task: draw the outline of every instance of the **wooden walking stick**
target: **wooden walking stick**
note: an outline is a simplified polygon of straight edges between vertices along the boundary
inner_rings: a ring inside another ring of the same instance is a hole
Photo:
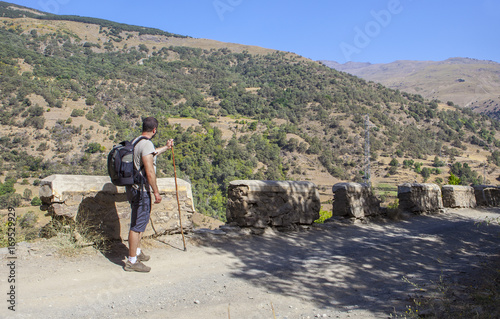
[[[180,202],[179,199],[178,190],[177,179],[175,162],[174,147],[172,146],[171,148],[172,152],[172,156],[174,171],[174,176],[176,192],[176,196],[178,205],[178,209],[180,226],[183,242],[184,247],[184,251],[187,251],[185,239],[182,225],[181,212]]]

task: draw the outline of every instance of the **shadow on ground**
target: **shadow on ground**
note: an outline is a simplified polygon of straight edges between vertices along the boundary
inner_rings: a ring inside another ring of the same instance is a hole
[[[499,252],[500,242],[500,226],[477,224],[476,220],[456,209],[447,213],[436,215],[416,216],[404,221],[395,222],[389,221],[366,224],[346,224],[338,222],[330,222],[307,231],[279,233],[259,236],[236,236],[232,238],[227,235],[202,241],[201,245],[211,246],[221,253],[229,253],[239,260],[232,269],[232,276],[245,280],[268,291],[309,301],[322,308],[347,306],[380,314],[403,310],[410,300],[409,295],[417,293],[431,283],[439,281],[440,277],[452,279],[478,269],[486,256]],[[500,209],[477,210],[482,218],[500,213]]]

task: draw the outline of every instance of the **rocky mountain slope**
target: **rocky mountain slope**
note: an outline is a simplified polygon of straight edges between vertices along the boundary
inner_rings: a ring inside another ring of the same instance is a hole
[[[268,49],[187,37],[159,30],[121,24],[92,18],[35,14],[27,9],[0,2],[0,104],[0,142],[1,170],[8,181],[28,184],[53,173],[105,175],[107,151],[115,144],[139,133],[141,117],[155,115],[161,122],[161,131],[155,142],[160,145],[170,138],[175,138],[178,175],[192,182],[197,210],[208,215],[223,218],[228,182],[235,179],[308,180],[315,182],[325,194],[325,206],[330,198],[331,186],[338,181],[365,181],[366,161],[366,116],[369,116],[371,180],[385,198],[394,198],[396,184],[415,180],[444,183],[452,170],[465,184],[495,181],[499,174],[500,123],[493,119],[442,103],[425,99],[420,95],[391,89],[332,69],[294,54]],[[173,175],[172,159],[167,156],[158,161],[159,176]],[[0,204],[14,200],[14,193],[0,194]]]
[[[342,64],[332,61],[320,61],[326,65],[335,69],[355,75],[367,80],[379,83],[391,88],[422,95],[424,98],[440,100],[444,102],[450,101],[459,106],[469,107],[478,112],[500,118],[500,64],[493,61],[479,60],[467,58],[451,58],[444,61],[407,61],[403,60],[385,64],[376,64],[349,62]]]

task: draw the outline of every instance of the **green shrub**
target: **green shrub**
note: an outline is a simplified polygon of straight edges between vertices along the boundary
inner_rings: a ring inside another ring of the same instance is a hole
[[[93,143],[89,143],[86,150],[84,151],[87,153],[93,154],[98,152],[102,152],[106,149],[102,145],[96,142],[91,142]]]
[[[397,166],[391,166],[388,171],[388,175],[393,175],[397,174]]]
[[[86,99],[85,104],[86,102],[86,105],[90,106],[94,105],[97,101],[95,97],[93,96],[88,96]]]
[[[326,220],[332,217],[332,211],[320,210],[320,217],[316,220],[313,222],[321,224],[325,222],[325,220]]]
[[[32,211],[29,211],[20,217],[17,223],[22,229],[30,228],[34,227],[38,220],[38,216]]]
[[[450,176],[448,178],[448,184],[451,185],[460,185],[461,183],[461,182],[460,178],[459,178],[452,173],[450,173]]]
[[[31,205],[34,206],[41,206],[42,204],[42,202],[40,198],[36,196],[31,200]]]
[[[435,156],[433,163],[433,166],[436,167],[441,167],[446,165],[446,163],[444,161],[440,160],[438,156]]]
[[[80,109],[73,109],[72,114],[71,112],[71,117],[79,117],[84,115],[85,113],[85,111]]]
[[[393,158],[389,164],[390,166],[395,167],[399,166],[399,161],[395,158]]]
[[[27,200],[31,200],[32,193],[31,189],[27,188],[26,188],[23,193],[23,198]]]
[[[21,205],[22,201],[22,196],[19,194],[11,193],[7,193],[9,194],[1,195],[0,198],[0,209],[5,209],[9,207],[18,207]]]

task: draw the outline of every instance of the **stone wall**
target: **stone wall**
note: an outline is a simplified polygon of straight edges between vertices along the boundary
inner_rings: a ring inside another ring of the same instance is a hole
[[[478,206],[483,206],[496,207],[500,206],[500,188],[496,186],[488,185],[477,185],[473,187],[475,196],[476,202]]]
[[[380,202],[372,192],[370,187],[366,184],[352,183],[338,183],[333,186],[332,190],[334,194],[332,216],[342,216],[350,218],[364,219],[366,217],[376,215],[380,212]]]
[[[476,207],[476,200],[474,190],[474,188],[470,186],[448,185],[444,185],[442,188],[442,198],[444,207],[455,208],[472,208]]]
[[[238,180],[230,182],[228,190],[227,214],[227,222],[236,224],[241,227],[265,228],[270,226],[287,228],[296,225],[309,225],[319,218],[319,213],[321,206],[319,196],[316,185],[310,182],[276,181]]]
[[[399,210],[403,212],[408,212],[416,214],[433,213],[439,212],[443,210],[443,205],[441,189],[438,185],[429,183],[407,183],[398,185]]]
[[[42,208],[54,216],[62,216],[80,223],[97,229],[107,237],[111,239],[127,239],[129,230],[131,209],[126,197],[125,187],[118,187],[112,184],[108,176],[51,175],[41,181],[39,194],[43,203]],[[180,226],[174,178],[159,178],[157,182],[162,199],[161,204],[153,204],[152,208],[150,225],[146,228],[145,236],[156,234],[164,234],[180,232]],[[183,180],[177,178],[183,230],[188,230],[192,228],[191,218],[194,208],[191,185]]]

